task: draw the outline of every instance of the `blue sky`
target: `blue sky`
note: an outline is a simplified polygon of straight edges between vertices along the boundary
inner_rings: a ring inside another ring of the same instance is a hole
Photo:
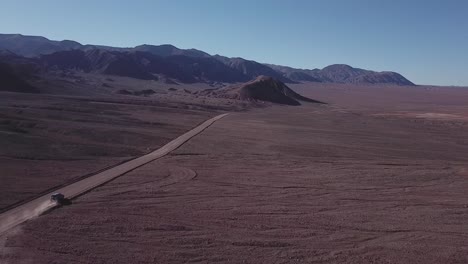
[[[417,84],[456,85],[468,86],[468,1],[464,0],[405,0],[293,0],[289,1],[265,0],[168,0],[164,1],[84,0],[77,1],[55,0],[1,0],[0,5],[0,33],[19,33],[29,35],[41,35],[55,40],[70,39],[86,44],[98,44],[127,47],[142,44],[172,44],[181,48],[196,48],[210,53],[302,68],[322,68],[330,64],[343,63],[356,67],[381,71],[385,70],[398,71]]]

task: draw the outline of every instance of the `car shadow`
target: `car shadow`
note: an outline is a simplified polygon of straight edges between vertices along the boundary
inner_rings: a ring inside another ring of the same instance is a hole
[[[67,206],[72,204],[72,200],[67,198],[63,198],[65,199],[61,200],[59,204],[62,206]]]

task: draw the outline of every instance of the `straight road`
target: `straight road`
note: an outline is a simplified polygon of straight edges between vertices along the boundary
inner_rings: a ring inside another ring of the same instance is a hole
[[[63,187],[21,205],[5,212],[0,215],[0,236],[12,228],[56,206],[56,203],[50,201],[51,194],[58,192],[63,193],[67,198],[71,199],[91,190],[108,182],[128,172],[166,155],[179,147],[192,138],[200,133],[218,120],[226,116],[228,114],[221,114],[206,121],[193,129],[182,135],[160,148],[150,153],[111,168],[91,176],[79,181]]]

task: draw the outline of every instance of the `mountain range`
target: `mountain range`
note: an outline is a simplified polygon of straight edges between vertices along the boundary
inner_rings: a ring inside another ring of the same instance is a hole
[[[39,36],[26,36],[18,34],[0,34],[0,47],[3,51],[0,55],[0,62],[14,64],[18,61],[22,61],[22,64],[33,64],[43,70],[73,70],[123,76],[141,79],[156,80],[160,78],[184,83],[207,82],[220,82],[231,83],[244,82],[254,79],[259,76],[269,76],[286,83],[313,82],[372,84],[415,85],[410,81],[396,72],[378,72],[356,68],[342,64],[331,65],[321,69],[298,69],[279,65],[265,64],[241,58],[230,58],[219,55],[212,55],[196,49],[180,49],[171,45],[142,45],[131,48],[124,48],[95,45],[84,45],[72,40],[55,41]]]

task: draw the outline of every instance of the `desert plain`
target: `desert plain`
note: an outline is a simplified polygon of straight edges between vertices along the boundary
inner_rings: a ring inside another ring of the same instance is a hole
[[[328,104],[304,103],[298,107],[242,102],[233,100],[198,96],[193,91],[205,89],[196,85],[151,87],[157,93],[142,97],[119,95],[89,95],[85,93],[43,95],[2,92],[1,96],[0,205],[4,211],[55,188],[156,149],[213,116],[230,113],[171,153],[119,177],[74,199],[71,205],[57,207],[14,228],[0,237],[0,263],[468,263],[468,139],[468,89],[456,87],[363,85],[306,83],[288,85],[296,92]]]

